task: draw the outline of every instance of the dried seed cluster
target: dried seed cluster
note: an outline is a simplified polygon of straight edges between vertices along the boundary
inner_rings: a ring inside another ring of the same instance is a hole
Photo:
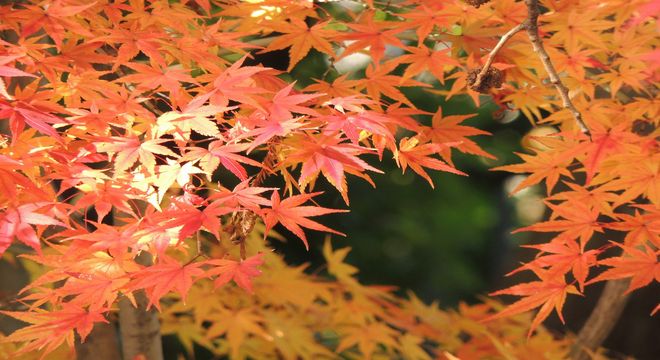
[[[478,8],[482,5],[489,2],[491,0],[464,0],[466,3],[474,7]]]
[[[481,68],[476,68],[468,70],[467,80],[469,88],[480,93],[488,93],[491,88],[500,88],[504,80],[504,73],[500,70],[496,68],[490,67],[484,75],[481,80],[480,84],[475,84],[477,78],[479,73],[481,72]]]
[[[651,122],[643,120],[638,119],[633,122],[632,131],[632,132],[640,136],[646,136],[652,133],[656,129],[655,125]]]

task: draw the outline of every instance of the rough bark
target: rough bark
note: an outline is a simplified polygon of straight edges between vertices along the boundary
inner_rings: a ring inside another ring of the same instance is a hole
[[[76,350],[76,360],[113,360],[122,359],[119,350],[119,342],[117,336],[117,331],[114,323],[99,323],[95,325],[92,331],[87,337],[84,343],[76,342],[75,348]]]
[[[135,292],[135,298],[138,306],[135,308],[127,298],[122,298],[119,303],[119,317],[122,353],[124,360],[132,360],[141,355],[141,359],[152,360],[162,360],[163,356],[160,329],[160,325],[157,312],[154,308],[147,310],[148,300],[143,292]]]

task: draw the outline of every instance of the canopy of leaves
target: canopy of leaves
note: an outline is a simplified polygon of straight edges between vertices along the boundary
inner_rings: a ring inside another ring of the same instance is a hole
[[[220,356],[261,358],[274,352],[286,358],[330,357],[335,353],[364,358],[407,355],[422,359],[444,357],[564,358],[566,344],[552,339],[539,325],[554,310],[560,315],[566,297],[599,280],[632,278],[630,291],[658,281],[660,172],[659,134],[657,4],[648,0],[541,2],[540,34],[570,92],[560,96],[550,85],[557,80],[533,53],[528,36],[514,33],[503,48],[497,45],[500,37],[526,19],[525,1],[501,0],[475,9],[463,1],[416,0],[321,3],[304,0],[119,1],[47,0],[0,4],[0,254],[17,241],[35,250],[25,258],[43,265],[44,273],[26,287],[22,295],[28,311],[4,313],[30,324],[4,339],[22,344],[17,355],[43,349],[46,353],[87,334],[113,310],[119,296],[133,300],[134,291],[146,291],[150,304],[162,310],[164,332],[176,334],[189,352],[197,344]],[[314,189],[319,181],[328,181],[349,205],[348,174],[372,183],[369,173],[379,173],[375,159],[394,161],[404,172],[408,167],[432,184],[428,170],[465,175],[452,162],[453,151],[493,158],[472,139],[488,133],[461,123],[473,114],[443,116],[441,108],[431,113],[418,110],[403,91],[410,86],[452,97],[466,94],[478,105],[484,97],[473,90],[475,70],[488,62],[507,76],[496,89],[476,87],[503,109],[517,108],[533,123],[555,127],[552,135],[535,138],[536,150],[520,156],[523,162],[495,169],[529,175],[516,189],[545,184],[550,218],[521,230],[556,233],[551,243],[534,246],[540,255],[519,269],[532,271],[539,279],[496,292],[523,297],[505,309],[492,302],[447,313],[411,298],[399,300],[383,288],[362,286],[352,277],[355,271],[343,263],[344,252],[325,247],[329,274],[337,281],[325,281],[284,264],[262,241],[281,225],[308,246],[305,230],[342,234],[322,224],[321,215],[344,211],[317,204]],[[290,57],[285,71],[245,63],[252,51],[262,53],[284,49]],[[314,80],[290,81],[309,56],[321,56],[330,66]],[[603,258],[610,243],[594,239],[595,232],[624,231],[623,255]],[[369,60],[363,68],[339,66],[361,55]],[[145,267],[136,260],[141,253],[153,254],[155,262]],[[582,115],[585,130],[567,104],[568,98]],[[533,321],[516,314],[540,308]],[[608,267],[601,275],[591,275],[598,264]],[[446,82],[449,90],[433,88]]]

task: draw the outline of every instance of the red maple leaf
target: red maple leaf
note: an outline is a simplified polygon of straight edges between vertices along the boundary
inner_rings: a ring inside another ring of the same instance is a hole
[[[303,189],[321,173],[342,195],[344,201],[348,204],[347,188],[345,176],[345,172],[362,177],[371,183],[370,177],[364,173],[368,170],[382,174],[382,171],[371,166],[357,156],[372,151],[356,144],[347,143],[340,136],[332,135],[330,136],[309,136],[297,137],[286,143],[292,150],[284,160],[283,165],[295,165],[302,163],[301,173],[298,182]]]
[[[194,281],[204,275],[204,270],[200,268],[204,263],[202,262],[194,262],[187,264],[182,264],[173,258],[166,256],[160,256],[158,263],[144,268],[131,274],[132,282],[126,286],[132,291],[140,289],[144,289],[149,300],[147,307],[150,308],[153,304],[160,310],[159,299],[171,291],[174,290],[180,294],[185,301],[186,296]]]
[[[24,322],[31,324],[12,333],[4,341],[27,342],[22,348],[12,355],[16,356],[44,349],[44,354],[51,352],[66,341],[69,346],[74,346],[74,329],[83,341],[90,333],[95,323],[100,322],[108,322],[102,314],[109,309],[103,308],[86,310],[76,305],[65,303],[61,310],[47,312],[42,310],[34,312],[24,312],[0,311],[0,313],[7,315]]]
[[[58,225],[63,226],[65,225],[51,216],[34,212],[47,204],[39,203],[29,203],[13,208],[9,208],[0,214],[0,254],[1,256],[10,245],[14,236],[27,245],[38,251],[41,249],[39,239],[31,225]]]

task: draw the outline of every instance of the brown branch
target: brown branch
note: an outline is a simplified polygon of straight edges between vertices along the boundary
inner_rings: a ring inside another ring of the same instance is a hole
[[[621,279],[619,280],[611,280],[607,282],[599,298],[598,302],[580,331],[570,353],[570,358],[574,360],[587,360],[591,358],[590,353],[600,347],[611,331],[624,309],[629,297],[625,292],[629,285],[629,279]]]
[[[528,10],[528,17],[523,23],[533,47],[534,52],[538,55],[545,69],[549,76],[551,82],[556,88],[563,103],[563,107],[567,109],[572,113],[573,117],[583,133],[590,136],[589,130],[582,118],[582,115],[572,102],[568,93],[568,89],[561,80],[549,56],[544,47],[541,39],[538,33],[538,18],[540,14],[538,0],[525,0]]]
[[[525,24],[521,23],[511,29],[501,37],[499,41],[496,45],[491,51],[488,55],[486,61],[481,70],[478,74],[474,82],[471,86],[473,88],[479,88],[484,77],[488,71],[493,62],[494,58],[507,41],[511,38],[517,33],[525,28]]]

